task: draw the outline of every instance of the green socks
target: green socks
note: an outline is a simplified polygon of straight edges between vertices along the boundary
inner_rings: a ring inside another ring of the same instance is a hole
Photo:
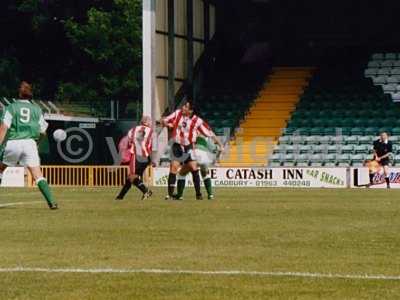
[[[203,179],[204,184],[208,195],[213,195],[212,184],[211,178],[209,177],[207,177]]]
[[[206,167],[202,166],[201,169],[200,169],[203,180],[208,196],[213,195],[212,184],[212,182],[209,173],[209,169]]]
[[[47,202],[48,206],[52,206],[57,203],[56,202],[52,194],[49,186],[45,178],[41,178],[37,180],[37,185],[40,191],[44,197]]]

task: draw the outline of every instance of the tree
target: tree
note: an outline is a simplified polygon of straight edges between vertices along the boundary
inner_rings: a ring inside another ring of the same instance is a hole
[[[73,80],[65,81],[59,85],[57,97],[62,99],[67,98],[73,99],[79,95],[87,100],[122,100],[125,104],[130,100],[137,99],[140,93],[141,79],[141,0],[114,0],[109,10],[93,7],[88,10],[86,21],[82,23],[70,18],[65,23],[66,34],[72,46],[81,70]]]

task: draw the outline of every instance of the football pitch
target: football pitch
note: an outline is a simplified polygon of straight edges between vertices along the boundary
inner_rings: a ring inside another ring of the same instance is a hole
[[[61,208],[58,212],[48,210],[36,189],[0,189],[0,299],[245,299],[398,299],[400,292],[400,190],[344,190],[234,189],[216,189],[217,200],[194,201],[193,190],[187,190],[185,201],[163,201],[165,189],[156,189],[153,199],[142,202],[137,191],[131,191],[124,202],[115,202],[116,189],[69,189],[54,189]]]

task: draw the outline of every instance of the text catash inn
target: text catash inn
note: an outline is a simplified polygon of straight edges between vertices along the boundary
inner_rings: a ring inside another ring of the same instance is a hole
[[[226,172],[226,178],[230,180],[258,180],[273,179],[273,174],[272,169],[227,169]],[[217,179],[216,169],[212,169],[212,177],[213,179]]]
[[[244,169],[227,169],[225,175],[227,179],[232,180],[269,180],[274,179],[273,173],[273,169],[248,169],[242,168]],[[296,179],[300,180],[303,179],[303,169],[282,169],[282,179]],[[216,169],[214,169],[212,173],[212,178],[217,179]]]

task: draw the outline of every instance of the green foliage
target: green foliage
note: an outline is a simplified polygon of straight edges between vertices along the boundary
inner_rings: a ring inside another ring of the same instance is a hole
[[[67,1],[18,0],[7,3],[0,4],[0,10],[5,11],[6,21],[0,31],[10,33],[6,39],[0,40],[0,96],[15,96],[16,88],[20,79],[27,79],[34,83],[36,96],[51,99],[75,101],[84,100],[88,101],[99,100],[107,101],[112,99],[125,101],[139,99],[141,83],[141,0],[94,0],[79,2]]]
[[[115,0],[112,9],[108,11],[95,8],[91,8],[88,12],[87,22],[82,24],[72,19],[68,20],[65,24],[66,33],[73,46],[85,59],[87,64],[82,68],[81,79],[78,83],[70,82],[60,84],[57,96],[69,97],[66,91],[71,91],[70,98],[81,88],[85,88],[88,97],[93,97],[106,100],[113,99],[125,100],[137,96],[140,87],[141,59],[141,5],[139,0]],[[93,72],[88,71],[90,67]]]

